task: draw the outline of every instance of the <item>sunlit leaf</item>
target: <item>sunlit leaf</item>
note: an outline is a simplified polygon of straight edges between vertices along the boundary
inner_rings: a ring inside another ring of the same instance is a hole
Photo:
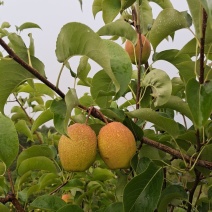
[[[154,98],[154,105],[156,106],[160,106],[166,103],[169,99],[171,95],[172,91],[172,84],[170,79],[168,75],[163,71],[158,69],[154,69],[148,73],[144,78],[142,82],[142,86],[146,87],[150,86],[152,89],[152,94],[151,94]]]
[[[56,211],[60,209],[61,208],[67,204],[59,197],[54,195],[43,195],[38,197],[29,205],[34,208],[39,209],[50,211]]]
[[[192,23],[191,18],[187,12],[180,12],[172,8],[169,8],[162,10],[154,22],[148,37],[154,49],[155,50],[159,43],[169,35],[170,35],[176,31],[183,28],[187,28],[191,26]]]
[[[137,118],[148,121],[158,126],[168,133],[174,137],[176,137],[179,133],[179,127],[177,123],[173,119],[167,118],[158,114],[158,113],[148,108],[144,108],[136,110],[135,110],[131,112],[128,112],[127,115],[134,118]]]
[[[102,5],[103,19],[105,23],[107,23],[112,22],[119,13],[121,9],[121,4],[120,0],[102,0]]]
[[[126,211],[153,211],[156,209],[160,196],[162,188],[163,180],[163,172],[161,168],[156,166],[152,163],[150,163],[147,169],[143,172],[135,177],[129,182],[125,188],[123,197],[124,209]]]
[[[6,164],[7,168],[12,164],[16,157],[18,153],[19,149],[19,142],[17,133],[14,125],[12,121],[11,120],[0,113],[0,148],[0,160],[4,162]]]

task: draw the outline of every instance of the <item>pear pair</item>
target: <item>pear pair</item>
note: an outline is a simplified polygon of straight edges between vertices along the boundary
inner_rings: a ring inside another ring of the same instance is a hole
[[[136,144],[135,139],[131,131],[125,126],[119,122],[113,122],[108,124],[101,128],[98,137],[98,141],[95,133],[90,126],[84,124],[76,123],[68,127],[68,133],[69,137],[62,135],[59,141],[58,148],[60,158],[62,166],[64,170],[71,171],[84,171],[90,167],[95,160],[96,157],[97,147],[103,160],[110,169],[114,169],[129,168],[131,160],[136,151]]]

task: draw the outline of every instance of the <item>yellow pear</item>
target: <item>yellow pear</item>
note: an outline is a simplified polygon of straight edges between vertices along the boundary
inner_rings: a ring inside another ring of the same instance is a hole
[[[95,132],[90,127],[85,124],[76,123],[70,126],[69,126],[67,130],[69,138],[68,136],[62,135],[59,141],[58,146],[59,155],[62,166],[66,171],[84,171],[90,167],[94,161],[96,156],[97,148],[97,140]]]
[[[114,169],[129,168],[130,166],[130,161],[135,153],[136,153],[136,144],[135,139],[131,131],[125,126],[122,123],[118,122],[112,122],[101,128],[101,129],[98,136],[98,148],[101,156],[103,160],[110,169]]]

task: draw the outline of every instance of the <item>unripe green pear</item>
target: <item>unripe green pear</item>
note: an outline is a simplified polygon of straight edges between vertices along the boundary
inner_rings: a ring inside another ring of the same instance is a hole
[[[101,129],[98,136],[98,148],[101,156],[103,160],[110,169],[114,169],[129,168],[130,166],[130,162],[132,158],[136,152],[136,144],[135,139],[131,131],[125,126],[122,123],[118,122],[112,122],[101,128]]]
[[[125,43],[125,50],[128,54],[130,58],[132,63],[134,64],[138,64],[139,61],[140,49],[139,34],[138,36],[138,40],[136,45],[134,46],[132,42],[128,40]],[[143,48],[142,47],[141,64],[145,64],[147,62],[151,52],[151,46],[149,40],[142,34],[141,36]]]
[[[62,135],[59,141],[58,146],[59,155],[62,166],[66,171],[84,171],[90,167],[94,161],[96,156],[97,150],[97,140],[95,132],[90,127],[85,124],[76,123],[70,126],[69,126],[67,131],[69,137]]]

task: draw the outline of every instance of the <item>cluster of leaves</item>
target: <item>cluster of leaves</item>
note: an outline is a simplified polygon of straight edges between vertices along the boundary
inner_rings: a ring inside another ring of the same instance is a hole
[[[150,0],[137,1],[133,0],[94,0],[92,9],[94,17],[101,11],[105,25],[96,32],[86,25],[76,22],[68,23],[62,27],[56,42],[56,55],[58,60],[62,65],[61,71],[66,68],[70,70],[70,77],[75,78],[75,85],[65,94],[59,89],[60,73],[56,85],[52,84],[46,79],[44,65],[35,55],[33,36],[29,34],[29,47],[20,35],[25,29],[41,27],[33,23],[26,23],[16,28],[16,32],[9,32],[10,24],[6,22],[2,23],[0,30],[0,43],[9,55],[0,54],[0,146],[0,211],[9,211],[8,207],[14,207],[20,211],[32,211],[38,209],[46,211],[127,211],[164,211],[168,210],[181,211],[209,211],[212,203],[211,171],[212,167],[212,138],[212,84],[211,59],[212,8],[208,1],[200,0],[187,0],[190,12],[180,12],[174,9],[170,1]],[[109,170],[98,156],[92,167],[82,173],[70,173],[63,171],[58,155],[57,148],[58,141],[61,134],[66,134],[67,125],[76,122],[89,124],[95,131],[97,135],[105,120],[122,122],[133,132],[138,144],[138,153],[132,158],[130,170]],[[130,58],[121,46],[114,41],[119,38],[131,40],[134,45],[137,41],[137,30],[130,25],[135,22],[133,11],[135,11],[140,23],[139,28],[150,40],[154,52],[152,64],[140,67],[132,66]],[[191,30],[192,23],[195,29],[194,38],[181,49],[169,49],[157,53],[157,46],[170,35],[173,39],[176,31],[182,29]],[[180,75],[171,79],[166,72],[154,66],[154,62],[161,60],[167,61],[176,67]],[[77,70],[73,70],[68,60],[75,55],[82,55]],[[15,103],[10,117],[6,117],[4,111],[8,98]],[[161,11],[154,21],[150,2],[154,2],[161,7]],[[78,99],[76,85],[89,87],[90,91]],[[54,129],[43,131],[40,126],[53,119]],[[100,71],[93,70],[89,62],[90,58],[102,67]],[[63,192],[71,195],[70,201],[67,205],[61,198]],[[181,114],[185,122],[181,123],[176,121],[176,114]],[[18,134],[26,136],[26,142],[20,141]],[[11,191],[15,196],[15,201],[8,198]],[[152,123],[151,129],[146,127],[147,122]],[[104,39],[100,36],[110,36],[110,39]],[[8,45],[3,41],[4,37],[8,39]],[[186,119],[192,123],[189,128]],[[91,72],[95,72],[93,77],[90,77]]]

